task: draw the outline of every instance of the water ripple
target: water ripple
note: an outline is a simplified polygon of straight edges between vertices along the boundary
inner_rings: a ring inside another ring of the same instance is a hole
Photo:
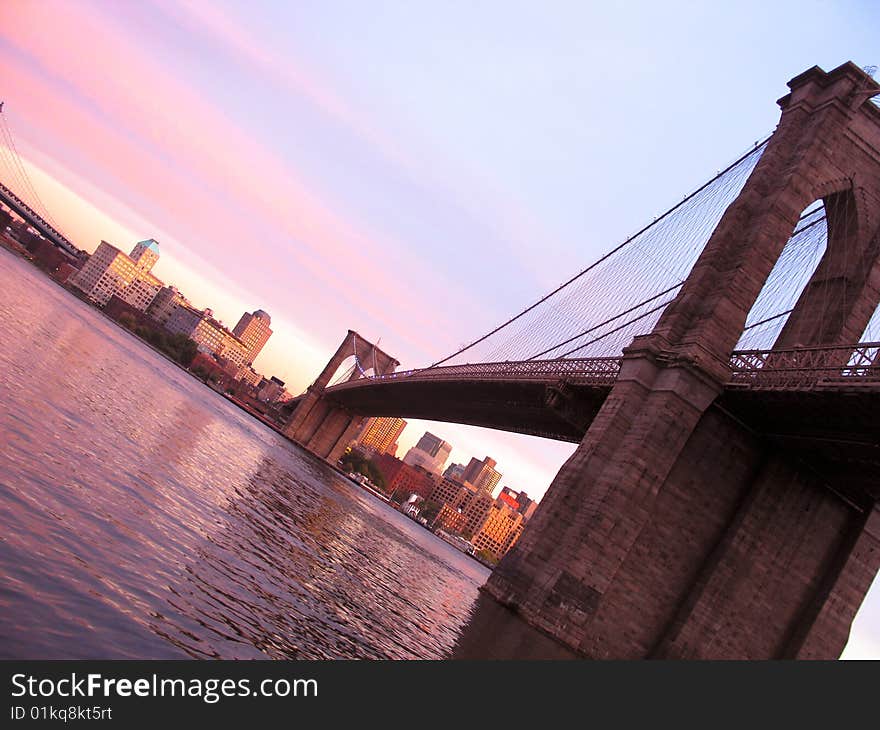
[[[441,658],[450,652],[488,572],[253,420],[4,250],[0,250],[0,461],[0,643],[1,658]]]

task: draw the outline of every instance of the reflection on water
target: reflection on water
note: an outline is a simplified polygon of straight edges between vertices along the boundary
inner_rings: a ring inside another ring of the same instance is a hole
[[[0,658],[222,658],[443,657],[450,653],[486,578],[486,570],[257,423],[4,250],[0,249],[0,566]]]

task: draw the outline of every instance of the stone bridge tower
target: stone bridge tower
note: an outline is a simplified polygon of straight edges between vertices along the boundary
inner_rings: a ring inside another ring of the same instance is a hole
[[[880,109],[870,101],[880,85],[849,62],[827,73],[815,67],[789,81],[791,93],[779,100],[781,120],[743,190],[724,215],[675,301],[667,308],[652,333],[635,339],[625,351],[619,378],[580,445],[560,471],[517,546],[502,560],[484,590],[538,629],[585,656],[597,658],[830,658],[839,656],[847,640],[850,624],[880,565],[880,494],[846,494],[846,487],[814,472],[808,460],[781,447],[763,432],[760,423],[745,423],[726,410],[720,397],[730,377],[730,355],[742,333],[749,313],[804,209],[816,200],[824,201],[828,228],[827,250],[780,335],[776,346],[857,343],[880,299]],[[459,655],[468,657],[466,634]]]
[[[327,395],[325,391],[335,373],[347,358],[355,356],[364,370],[373,369],[378,376],[393,372],[400,363],[354,331],[349,330],[344,340],[318,377],[302,397],[284,430],[286,435],[316,455],[335,465],[350,441],[356,436],[364,421],[364,417],[350,412]],[[360,369],[356,366],[348,380],[354,380],[363,376]]]

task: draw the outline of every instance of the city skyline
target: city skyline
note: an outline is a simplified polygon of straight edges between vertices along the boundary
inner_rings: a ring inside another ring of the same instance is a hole
[[[274,316],[276,334],[259,361],[300,393],[314,377],[347,328],[357,329],[378,340],[407,367],[427,365],[534,299],[659,213],[773,127],[782,80],[816,62],[831,68],[846,58],[870,64],[872,10],[857,3],[795,16],[787,4],[759,8],[769,24],[797,25],[786,38],[758,32],[743,9],[664,7],[668,37],[656,38],[654,9],[622,13],[559,4],[556,12],[479,10],[463,34],[456,12],[387,8],[383,25],[366,25],[357,6],[343,13],[268,5],[262,16],[247,12],[241,4],[154,3],[133,5],[25,3],[4,5],[0,53],[10,73],[2,93],[24,157],[45,202],[79,243],[91,251],[102,238],[122,242],[156,236],[168,251],[160,276],[230,323],[256,299]],[[465,453],[485,449],[506,464],[510,477],[543,493],[572,446],[451,425],[447,438]],[[332,53],[296,28],[343,40]],[[620,55],[612,40],[624,33],[643,54]],[[714,64],[688,62],[678,54],[687,39],[694,59],[710,53]],[[125,76],[106,73],[107,58],[125,58]],[[493,271],[491,285],[461,272]],[[50,10],[58,21],[45,28],[39,19]],[[228,78],[239,89],[230,100]],[[421,313],[433,312],[429,330]],[[388,309],[386,291],[399,303]],[[387,272],[378,261],[395,261]],[[401,453],[415,444],[403,439]]]

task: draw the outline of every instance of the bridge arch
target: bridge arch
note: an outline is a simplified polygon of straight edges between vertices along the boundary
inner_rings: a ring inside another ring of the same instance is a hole
[[[776,261],[747,317],[745,328],[736,346],[737,350],[764,349],[788,349],[802,346],[827,345],[858,341],[871,316],[871,295],[865,284],[878,253],[862,243],[860,232],[868,230],[865,207],[859,204],[859,192],[847,178],[823,185],[825,194],[806,207]],[[860,307],[860,296],[864,294],[864,306]]]
[[[878,85],[850,63],[826,74],[816,67],[790,81],[791,93],[779,100],[782,120],[737,200],[728,208],[676,299],[666,308],[653,334],[657,347],[681,351],[687,358],[699,358],[699,350],[712,356],[706,366],[722,379],[731,353],[735,349],[753,309],[808,205],[821,199],[827,216],[828,244],[822,258],[798,299],[775,345],[780,347],[801,344],[834,344],[857,341],[880,299],[880,236],[876,212],[880,207],[880,108],[867,101]]]
[[[330,379],[328,383],[328,387],[365,378],[370,378],[377,374],[373,364],[363,362],[358,354],[352,354],[344,359]]]
[[[825,215],[826,244],[824,254],[803,289],[774,344],[779,349],[803,346],[856,342],[863,333],[880,298],[880,290],[875,282],[871,283],[872,273],[880,275],[880,234],[871,220],[870,209],[864,202],[868,195],[864,187],[857,188],[850,179],[843,181],[836,180],[818,187]]]
[[[623,353],[619,375],[579,446],[554,479],[529,526],[492,575],[484,590],[531,624],[590,657],[833,657],[843,649],[847,630],[879,562],[875,479],[845,464],[877,463],[873,444],[856,443],[845,430],[855,417],[836,393],[811,390],[783,400],[778,394],[738,395],[730,385],[730,359],[753,308],[809,203],[820,198],[828,219],[828,243],[777,340],[783,345],[789,337],[808,343],[855,344],[880,300],[880,233],[871,211],[880,209],[880,109],[867,101],[880,86],[851,62],[826,73],[816,66],[788,82],[791,93],[779,100],[781,120],[736,200],[728,206],[675,299],[666,307],[652,333],[638,336]],[[860,399],[859,425],[872,438],[874,396]],[[830,286],[839,294],[823,297]]]
[[[326,395],[325,391],[331,384],[336,376],[344,376],[346,383],[362,378],[369,372],[365,364],[376,374],[384,375],[394,372],[399,362],[353,330],[349,330],[334,354],[317,378],[301,397],[284,431],[287,436],[334,465],[347,444],[356,434],[363,422],[363,417],[352,412]]]

